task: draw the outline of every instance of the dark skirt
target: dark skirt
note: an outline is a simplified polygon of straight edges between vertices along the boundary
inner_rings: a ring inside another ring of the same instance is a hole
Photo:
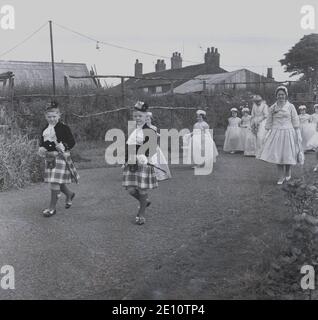
[[[132,166],[127,165],[124,167],[123,174],[123,180],[122,185],[127,188],[128,187],[135,187],[141,189],[153,189],[158,187],[158,183],[154,169],[154,168],[148,165],[136,165],[135,170],[134,170]]]

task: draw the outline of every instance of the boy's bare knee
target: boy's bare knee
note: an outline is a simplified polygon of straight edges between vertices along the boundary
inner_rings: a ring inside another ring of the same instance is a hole
[[[50,183],[50,189],[52,190],[59,191],[60,189],[60,184],[56,183]]]

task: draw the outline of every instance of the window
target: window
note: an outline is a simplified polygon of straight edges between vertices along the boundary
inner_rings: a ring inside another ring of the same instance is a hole
[[[156,89],[156,93],[161,93],[162,91],[162,87],[161,86],[157,86]]]
[[[149,89],[148,91],[148,88],[143,88],[143,91],[146,93],[148,93]]]

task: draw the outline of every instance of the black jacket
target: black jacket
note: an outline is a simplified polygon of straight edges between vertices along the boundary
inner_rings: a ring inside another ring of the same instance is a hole
[[[58,143],[62,142],[65,148],[65,150],[69,150],[73,148],[75,144],[75,141],[71,131],[69,127],[63,123],[62,122],[58,122],[55,126],[54,128]],[[41,131],[40,146],[45,148],[49,151],[56,151],[55,144],[54,142],[46,141],[44,143],[43,134],[44,130],[48,127],[48,125]]]
[[[146,129],[151,130],[156,133],[156,137],[157,135],[157,134],[155,130],[147,125],[148,124],[143,124],[145,125],[141,128],[143,129],[144,137],[143,145],[149,141],[149,135],[146,134],[148,133],[144,131]],[[147,158],[151,158],[156,152],[157,142],[155,147],[154,145],[155,148],[147,148],[144,153],[144,154]],[[127,163],[129,156],[129,152],[128,145],[126,142],[125,149],[125,162]],[[140,145],[136,145],[136,154],[138,154],[139,148],[142,146]]]

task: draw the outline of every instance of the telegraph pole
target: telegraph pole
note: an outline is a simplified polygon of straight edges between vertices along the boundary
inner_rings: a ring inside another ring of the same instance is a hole
[[[52,22],[50,19],[49,23],[50,35],[51,55],[52,71],[53,90],[53,96],[55,96],[56,92],[55,78],[55,74],[54,57],[53,41],[52,28]]]

